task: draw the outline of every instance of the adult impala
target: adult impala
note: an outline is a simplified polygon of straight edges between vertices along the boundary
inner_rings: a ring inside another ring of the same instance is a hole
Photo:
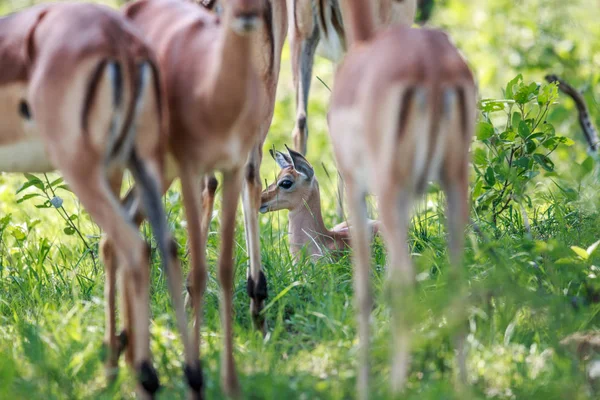
[[[340,0],[288,0],[289,33],[292,63],[293,80],[296,93],[296,119],[292,134],[294,143],[294,148],[302,154],[306,155],[308,136],[308,103],[315,52],[338,64],[347,50],[348,34],[348,26],[343,23],[347,17],[340,6]],[[413,23],[417,7],[417,0],[372,0],[374,20],[374,28],[378,29],[395,24],[409,26]],[[338,179],[338,197],[337,208],[338,218],[343,219],[343,196],[344,190],[343,181]]]
[[[263,156],[262,148],[271,124],[275,107],[276,93],[281,63],[281,54],[287,30],[287,15],[286,2],[282,0],[264,0],[264,8],[262,18],[264,23],[257,27],[257,31],[251,38],[253,43],[251,57],[252,63],[258,75],[258,86],[260,93],[260,103],[256,109],[257,117],[261,122],[253,133],[257,140],[252,149],[245,168],[244,185],[242,194],[246,240],[250,264],[247,289],[250,300],[250,309],[255,325],[266,334],[266,324],[261,313],[267,294],[267,281],[262,271],[260,251],[258,216],[260,205],[261,190],[260,167]],[[205,240],[213,209],[217,180],[212,176],[206,180],[203,201],[204,209],[202,226],[203,236]],[[228,5],[228,0],[196,0],[209,9],[218,9],[221,14]]]
[[[271,64],[272,53],[280,50],[283,41],[273,41],[268,53],[260,46],[265,43],[260,34],[260,25],[269,22],[264,16],[274,15],[276,0],[272,4],[262,0],[224,0],[222,19],[195,4],[178,0],[141,0],[127,5],[123,12],[145,36],[156,51],[164,80],[169,112],[169,150],[172,168],[167,168],[169,182],[178,176],[181,182],[188,227],[191,261],[191,298],[195,316],[193,349],[191,359],[198,359],[200,345],[201,305],[206,283],[205,239],[202,225],[203,205],[200,196],[207,183],[204,177],[214,171],[223,172],[223,197],[221,219],[221,247],[219,265],[219,279],[223,292],[221,311],[224,342],[224,347],[221,373],[224,392],[229,396],[239,393],[239,385],[234,365],[232,317],[233,311],[233,242],[236,212],[245,175],[247,185],[258,180],[258,167],[253,158],[258,145],[263,139],[265,104],[273,100],[265,99],[262,72],[266,62],[269,69],[278,68],[278,63]],[[255,219],[256,224],[246,223],[253,261],[248,278],[248,286],[253,317],[262,326],[261,310],[266,296],[266,280],[260,265],[257,215],[260,199],[260,181],[256,195],[247,188],[244,195],[245,217]],[[190,380],[193,390],[192,397],[202,398],[203,380]],[[272,5],[272,14],[266,14]],[[275,82],[268,85],[274,90]],[[194,371],[200,371],[199,363]]]
[[[149,278],[148,247],[118,201],[123,171],[127,168],[131,171],[139,188],[139,197],[153,227],[169,281],[172,295],[180,317],[184,312],[180,289],[181,273],[169,254],[170,239],[160,198],[163,163],[161,148],[165,139],[162,127],[161,91],[153,56],[125,19],[117,13],[105,7],[91,4],[64,3],[34,7],[0,19],[0,57],[2,64],[0,75],[0,105],[2,109],[0,128],[0,170],[7,172],[46,172],[58,169],[97,224],[104,230],[108,239],[113,242],[115,255],[125,266],[123,272],[128,304],[134,311],[128,315],[129,359],[139,374],[138,392],[141,398],[152,397],[160,384],[150,360],[149,335]],[[113,318],[115,271],[109,261],[106,267],[107,318],[106,341],[109,352],[106,372],[111,374],[116,365],[117,343]],[[186,333],[182,331],[184,345],[189,346]]]
[[[423,194],[430,180],[439,180],[446,194],[448,206],[447,214],[450,256],[454,269],[453,275],[458,275],[463,248],[465,226],[468,220],[468,177],[469,149],[474,130],[476,97],[476,89],[471,72],[463,59],[444,33],[432,30],[396,27],[377,34],[370,2],[366,0],[342,0],[350,49],[336,73],[329,116],[330,132],[338,166],[346,183],[354,251],[356,303],[359,315],[359,363],[358,386],[360,398],[368,398],[368,374],[369,316],[372,304],[369,286],[370,259],[368,226],[366,216],[365,193],[371,192],[378,196],[381,229],[388,252],[388,276],[392,315],[393,348],[391,378],[393,392],[400,392],[408,374],[410,348],[408,319],[401,306],[414,281],[414,274],[406,243],[411,204],[414,198]],[[459,357],[461,376],[465,378],[463,351]]]

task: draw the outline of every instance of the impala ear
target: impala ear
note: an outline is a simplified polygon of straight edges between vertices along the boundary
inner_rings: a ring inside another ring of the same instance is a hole
[[[270,149],[269,152],[273,158],[277,163],[280,166],[281,170],[294,165],[293,164],[291,159],[288,155],[281,152]]]
[[[314,176],[314,170],[313,168],[303,155],[293,150],[289,149],[286,144],[286,149],[287,149],[293,165],[294,169],[298,172],[304,175],[308,180],[312,180]]]

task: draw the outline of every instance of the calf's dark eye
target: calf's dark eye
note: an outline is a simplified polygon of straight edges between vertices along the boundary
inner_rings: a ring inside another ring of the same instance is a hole
[[[293,183],[292,181],[288,180],[283,180],[278,184],[279,186],[280,187],[284,189],[288,189],[292,187]]]

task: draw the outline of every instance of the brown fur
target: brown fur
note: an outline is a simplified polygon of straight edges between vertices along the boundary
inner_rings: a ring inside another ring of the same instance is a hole
[[[403,296],[411,292],[414,274],[406,246],[410,209],[413,199],[421,195],[430,180],[440,180],[447,197],[449,247],[454,279],[458,279],[464,239],[464,229],[468,219],[468,180],[469,146],[474,132],[476,91],[472,75],[467,65],[444,33],[438,31],[397,27],[376,33],[373,16],[363,0],[343,0],[344,15],[352,15],[346,28],[357,39],[336,73],[329,116],[330,132],[338,166],[347,186],[355,265],[355,289],[359,318],[360,349],[358,386],[359,398],[368,398],[368,369],[369,317],[372,302],[369,287],[370,256],[369,251],[369,237],[364,196],[368,191],[378,196],[382,233],[388,250],[389,290],[391,296],[393,345],[391,379],[393,392],[400,392],[407,377],[410,351],[410,324],[401,307]],[[463,350],[459,345],[459,377],[466,379]]]
[[[239,392],[233,357],[232,308],[233,280],[233,237],[237,204],[245,175],[244,198],[244,210],[251,261],[250,275],[256,283],[261,272],[257,214],[260,202],[260,179],[257,173],[243,173],[244,168],[259,170],[262,146],[272,118],[283,38],[279,21],[285,21],[285,3],[277,1],[266,6],[264,0],[223,0],[224,16],[219,18],[193,4],[174,0],[141,0],[124,7],[124,14],[142,31],[157,53],[166,89],[170,120],[170,135],[169,150],[177,165],[176,174],[181,178],[185,210],[188,222],[189,242],[192,261],[189,283],[195,316],[193,358],[197,358],[200,342],[201,304],[206,282],[205,241],[215,193],[214,188],[206,188],[202,203],[198,197],[206,183],[201,177],[218,170],[223,172],[222,242],[219,265],[219,278],[224,293],[222,311],[225,349],[223,353],[222,382],[226,393],[231,395]],[[258,17],[264,23],[257,30],[243,34],[233,30],[244,15]],[[251,299],[254,320],[262,318],[260,312],[264,304]],[[269,29],[269,15],[274,23]]]
[[[260,206],[261,181],[259,173],[263,155],[262,148],[272,120],[275,105],[276,93],[281,61],[281,53],[287,30],[287,10],[285,1],[267,0],[263,16],[264,22],[253,37],[253,48],[252,61],[260,78],[258,84],[260,94],[260,103],[257,108],[259,114],[258,117],[261,122],[255,134],[258,139],[251,152],[247,162],[242,199],[243,203],[246,240],[250,260],[249,277],[253,282],[259,282],[262,271],[259,244],[258,213]],[[251,298],[250,309],[255,325],[266,334],[266,327],[261,311],[264,306],[264,300]],[[209,208],[204,210],[204,215],[211,216],[214,202],[214,191],[205,191],[204,204]],[[203,220],[203,228],[207,231],[209,221]],[[226,6],[228,1],[221,1]]]
[[[124,169],[133,163],[145,175],[142,192],[158,202],[158,209],[152,211],[159,219],[164,217],[158,192],[147,191],[148,185],[160,187],[163,160],[161,148],[166,139],[159,99],[161,94],[141,84],[142,65],[153,67],[154,61],[152,54],[125,19],[108,8],[92,4],[64,3],[37,6],[0,19],[0,57],[2,64],[0,75],[0,102],[4,123],[0,124],[0,149],[12,146],[24,150],[38,142],[43,144],[43,154],[35,155],[48,161],[48,170],[55,169],[61,172],[73,191],[93,218],[106,233],[106,239],[115,246],[103,249],[107,271],[107,318],[106,343],[108,347],[107,374],[113,377],[118,360],[118,345],[116,340],[114,310],[116,269],[112,260],[118,258],[126,267],[122,272],[131,292],[127,303],[136,311],[128,317],[130,362],[137,368],[148,372],[137,387],[140,397],[151,397],[158,383],[151,367],[149,342],[148,255],[147,248],[135,226],[130,223],[119,205],[117,197]],[[13,172],[37,172],[42,163],[24,151],[22,162],[13,162]],[[156,232],[160,242],[168,236],[168,232]],[[120,136],[124,138],[120,146],[115,146]]]

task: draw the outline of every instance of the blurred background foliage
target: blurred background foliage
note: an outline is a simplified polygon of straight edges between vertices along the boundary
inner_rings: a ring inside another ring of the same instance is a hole
[[[443,197],[435,185],[416,207],[409,242],[418,274],[418,301],[406,305],[417,318],[413,363],[406,398],[424,399],[477,398],[574,399],[598,398],[587,372],[594,364],[597,350],[591,343],[599,335],[600,287],[598,276],[600,226],[598,173],[594,156],[588,156],[573,102],[542,81],[547,74],[555,73],[583,92],[596,125],[600,120],[597,98],[600,90],[600,9],[597,0],[435,0],[426,26],[447,30],[472,67],[477,78],[481,98],[477,136],[473,142],[472,209],[465,263],[466,315],[453,315],[450,307],[457,293],[447,279]],[[57,174],[30,176],[0,174],[0,398],[133,398],[134,379],[124,367],[116,385],[106,388],[102,377],[101,348],[103,333],[103,272],[96,253],[100,233]],[[349,253],[338,263],[327,258],[315,263],[305,260],[294,266],[287,248],[286,211],[261,216],[262,257],[269,283],[270,335],[264,340],[250,328],[245,290],[246,254],[240,217],[236,250],[236,355],[245,397],[254,399],[299,398],[344,399],[354,397],[356,341]],[[318,58],[311,92],[309,158],[320,181],[325,222],[335,224],[336,169],[327,133],[326,115],[334,66]],[[165,388],[159,398],[182,398],[185,389],[181,372],[181,353],[163,277],[153,253],[152,292],[152,351]],[[207,290],[202,352],[209,398],[222,398],[218,380],[220,341],[218,306],[219,289],[214,269],[218,246],[219,207],[218,203],[209,238],[210,279]],[[373,398],[388,398],[389,316],[382,290],[385,284],[385,251],[379,238],[375,241],[373,283],[377,300],[373,314]],[[290,144],[295,109],[288,47],[284,51],[275,117],[264,149]],[[471,393],[454,394],[455,358],[451,336],[467,326]],[[179,189],[176,183],[164,198],[186,271],[186,236]],[[0,0],[1,15],[31,5],[34,1]],[[278,168],[267,154],[260,171],[264,180],[273,181]],[[577,331],[589,333],[573,346],[561,346],[561,340]],[[142,233],[151,240],[146,226]]]

